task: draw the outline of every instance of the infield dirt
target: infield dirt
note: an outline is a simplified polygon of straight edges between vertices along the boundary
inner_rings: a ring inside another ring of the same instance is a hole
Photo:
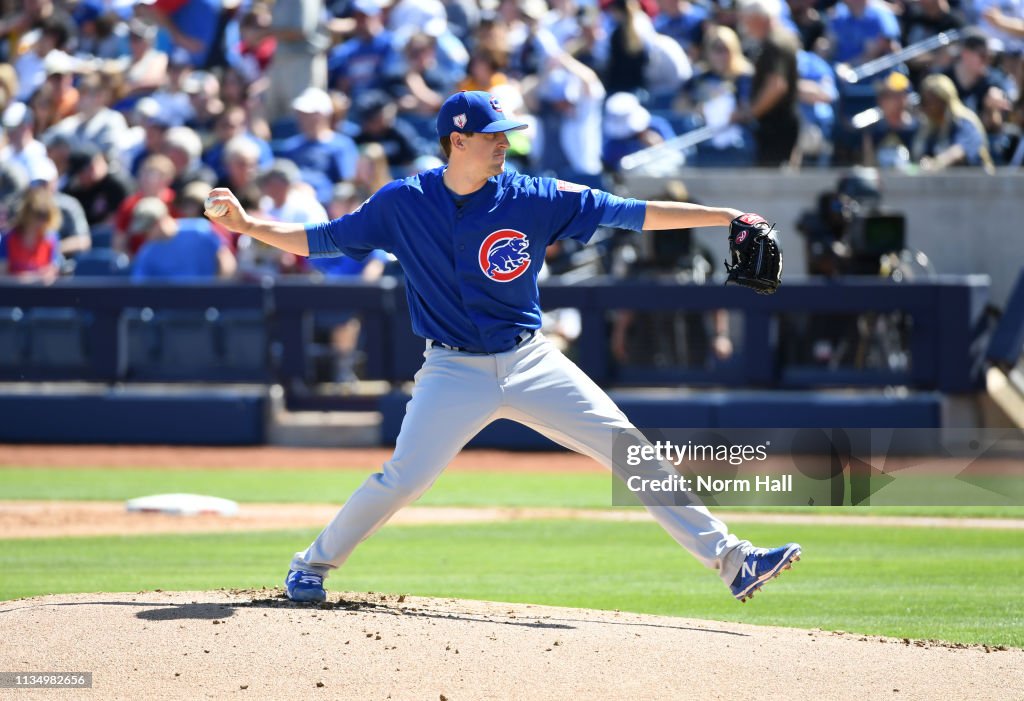
[[[279,589],[200,592],[55,595],[0,603],[0,658],[9,672],[54,671],[94,672],[92,691],[0,690],[0,698],[150,698],[448,699],[729,699],[1004,699],[1024,697],[1024,650],[948,645],[865,636],[591,610],[369,594],[332,593],[325,605],[299,605],[284,600]]]

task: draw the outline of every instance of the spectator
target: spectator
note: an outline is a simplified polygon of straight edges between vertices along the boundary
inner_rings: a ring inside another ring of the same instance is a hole
[[[366,199],[393,180],[384,148],[379,144],[370,142],[361,148],[353,183]]]
[[[240,23],[240,42],[235,51],[228,50],[228,64],[242,75],[247,84],[261,81],[267,73],[277,49],[277,39],[269,32],[272,22],[271,9],[267,5],[256,4],[244,15]]]
[[[165,150],[165,139],[168,131],[174,124],[173,122],[155,99],[148,97],[139,101],[135,110],[136,119],[142,130],[142,136],[141,141],[132,147],[124,154],[123,159],[132,175],[137,176],[145,159],[154,154],[161,153]]]
[[[305,181],[314,187],[320,202],[328,201],[334,183],[344,180],[350,180],[354,174],[358,150],[352,139],[335,131],[331,126],[334,112],[334,105],[329,95],[322,90],[311,87],[302,92],[293,102],[293,108],[296,114],[300,133],[284,141],[276,152],[276,156],[293,161],[299,168]]]
[[[963,27],[965,23],[963,16],[959,11],[952,10],[948,0],[919,0],[907,4],[900,20],[902,27],[902,42],[905,47],[932,37],[942,32],[946,32]]]
[[[234,256],[236,250],[236,243],[237,235],[231,232],[218,223],[204,218],[205,202],[211,191],[211,186],[201,181],[195,181],[186,185],[180,192],[176,193],[171,213],[174,218],[180,220],[198,220],[209,221],[212,232],[220,239]]]
[[[367,91],[383,87],[383,78],[395,60],[392,34],[385,29],[381,16],[381,5],[375,0],[355,0],[352,4],[352,16],[355,22],[354,35],[331,51],[328,61],[329,80],[331,87],[344,93],[354,100]]]
[[[703,6],[694,4],[688,0],[658,0],[659,13],[654,22],[654,26],[658,33],[672,37],[687,53],[694,62],[700,56],[700,49],[704,41],[705,26],[708,22],[709,16],[708,10]]]
[[[880,115],[878,121],[863,131],[862,138],[863,165],[882,168],[904,168],[910,164],[910,150],[919,125],[917,120],[909,108],[910,81],[905,75],[893,71],[883,80],[878,82],[876,89]]]
[[[959,55],[953,66],[944,72],[952,81],[957,90],[960,100],[966,107],[979,116],[986,110],[997,104],[1009,110],[1009,105],[1002,83],[990,66],[989,38],[978,28],[968,28],[962,35]]]
[[[298,168],[290,161],[278,159],[260,173],[258,180],[261,196],[258,207],[267,217],[280,221],[296,223],[300,222],[319,223],[328,221],[327,214],[310,187],[301,181]],[[307,272],[306,260],[265,244],[244,234],[238,238],[237,244],[239,265],[244,277],[257,280],[263,276]]]
[[[240,106],[234,106],[225,110],[217,120],[214,133],[214,141],[207,147],[202,156],[203,163],[214,171],[219,181],[225,180],[228,176],[225,150],[228,143],[237,137],[243,137],[252,143],[256,148],[260,166],[268,166],[273,159],[273,155],[269,144],[248,131],[246,110]]]
[[[422,32],[411,36],[404,49],[405,65],[404,73],[397,85],[391,85],[391,92],[398,97],[400,109],[430,123],[445,99],[452,91],[453,85],[448,82],[447,74],[441,70],[438,63],[435,38]]]
[[[89,224],[91,228],[112,226],[117,209],[132,190],[134,185],[130,178],[119,171],[113,171],[110,167],[105,155],[96,145],[86,142],[76,146],[69,160],[68,177],[66,192],[77,199],[82,206]]]
[[[575,0],[551,0],[551,10],[543,17],[543,23],[546,28],[554,37],[558,45],[564,47],[570,42],[575,40],[579,37],[581,30],[580,23],[578,19],[579,5]]]
[[[361,146],[371,143],[379,143],[383,149],[392,173],[397,174],[406,172],[414,160],[420,156],[433,152],[433,147],[422,140],[411,126],[397,116],[397,106],[386,94],[378,91],[365,92],[358,104],[361,116],[360,131],[354,142]]]
[[[1024,0],[973,0],[973,6],[974,16],[981,17],[981,27],[988,36],[1000,40],[1004,45],[1008,52],[1019,55],[1024,51]]]
[[[122,114],[110,108],[112,100],[109,78],[94,73],[87,76],[80,82],[78,112],[58,122],[48,133],[63,134],[76,140],[89,141],[99,146],[110,158],[115,156],[117,144],[127,130],[127,122]]]
[[[224,176],[219,182],[218,187],[227,187],[236,192],[243,192],[256,185],[256,176],[261,166],[261,151],[258,145],[246,135],[234,136],[223,147],[221,160],[224,167]],[[271,164],[267,163],[265,168]]]
[[[32,176],[32,187],[42,187],[49,191],[59,211],[60,223],[57,229],[60,253],[65,258],[72,258],[84,251],[91,249],[92,245],[91,233],[82,207],[78,200],[57,189],[58,175],[56,167],[49,161],[44,161],[41,170]]]
[[[26,180],[31,179],[31,174],[40,170],[42,161],[49,161],[46,148],[33,134],[34,116],[24,103],[14,102],[7,107],[2,116],[2,125],[8,142],[0,148],[0,160],[16,168]]]
[[[688,105],[703,116],[704,124],[722,129],[699,148],[700,158],[716,165],[750,165],[753,137],[748,127],[732,123],[734,112],[749,107],[752,95],[753,68],[742,52],[739,38],[733,30],[726,26],[716,25],[709,28],[705,36],[704,61],[695,77],[688,83],[686,96]]]
[[[832,152],[832,140],[835,117],[834,104],[838,102],[839,95],[834,72],[829,63],[822,57],[812,52],[799,50],[797,55],[798,81],[798,94],[801,124],[798,140],[798,148],[794,155],[793,165],[798,166],[809,157],[814,157],[817,164],[823,166],[827,165]]]
[[[639,102],[638,98],[630,93],[618,93],[609,97],[605,104],[604,129],[605,139],[602,150],[602,159],[606,171],[613,172],[618,170],[621,159],[627,155],[661,143],[674,136],[671,127],[662,118],[654,118]]]
[[[49,76],[44,62],[54,51],[62,54],[75,30],[69,17],[61,13],[54,13],[40,22],[38,36],[28,49],[13,64],[17,73],[19,91],[16,95],[20,101],[28,101]]]
[[[921,87],[921,110],[923,119],[914,139],[912,155],[924,171],[939,171],[955,165],[983,166],[989,173],[994,171],[987,144],[985,131],[978,117],[961,102],[951,79],[944,75],[934,74],[924,80]]]
[[[752,87],[752,96],[749,108],[735,112],[735,122],[747,124],[756,123],[755,141],[757,165],[773,168],[790,161],[799,134],[797,57],[798,43],[795,36],[780,26],[778,19],[780,10],[779,0],[742,0],[740,4],[740,20],[745,33],[757,46]]]
[[[193,119],[194,115],[190,97],[184,90],[185,81],[192,72],[189,60],[189,54],[180,48],[169,53],[167,74],[164,84],[149,96],[158,106],[161,119],[171,126],[184,124]]]
[[[614,26],[610,38],[608,62],[601,80],[609,94],[620,92],[634,93],[639,90],[646,87],[644,77],[649,58],[640,25],[648,21],[636,0],[613,0],[607,8]]]
[[[75,113],[79,108],[79,94],[73,82],[78,61],[62,51],[52,51],[47,56],[44,62],[44,68],[46,75],[44,86],[51,90],[53,101],[53,120],[57,122]]]
[[[28,103],[32,116],[34,131],[36,135],[42,135],[60,120],[55,89],[50,83],[44,82],[42,86],[34,93]]]
[[[52,196],[48,189],[36,187],[28,190],[17,210],[12,229],[0,237],[0,275],[9,275],[24,281],[37,281],[52,282],[58,276],[61,260],[58,237],[56,231],[60,225],[60,213]]]
[[[900,27],[897,19],[886,3],[881,0],[844,0],[835,6],[829,25],[830,43],[833,48],[832,61],[839,63],[857,65],[899,49]]]
[[[219,81],[215,75],[206,71],[194,71],[182,80],[182,89],[188,95],[191,109],[191,116],[184,124],[202,133],[211,130],[224,109],[224,104],[220,96],[221,90]]]
[[[133,281],[196,279],[221,277],[228,278],[235,274],[237,267],[235,258],[217,235],[212,230],[206,219],[187,219],[177,220],[170,216],[166,204],[158,198],[144,198],[138,203],[133,214],[130,227],[130,234],[145,236],[146,242],[139,251],[132,268]]]
[[[202,144],[196,132],[188,127],[180,126],[169,129],[164,137],[163,152],[171,161],[175,168],[175,177],[171,187],[174,191],[180,191],[190,182],[201,181],[213,186],[217,179],[213,171],[201,162]]]
[[[18,88],[17,75],[14,69],[10,64],[0,63],[0,113],[2,113],[9,105],[13,103],[18,92]]]
[[[123,201],[118,208],[114,221],[114,236],[112,244],[115,250],[126,252],[133,257],[145,242],[145,236],[142,232],[133,235],[129,232],[134,211],[140,201],[146,198],[158,198],[171,208],[175,198],[175,192],[170,188],[175,176],[175,166],[167,156],[159,153],[148,156],[141,166],[138,177],[138,190]]]
[[[806,51],[818,53],[824,56],[828,56],[832,53],[826,37],[827,29],[826,23],[817,9],[815,0],[788,0],[788,5],[792,21],[799,35],[802,47]]]
[[[224,71],[221,81],[220,99],[223,103],[225,113],[234,109],[242,109],[247,131],[254,137],[266,142],[271,136],[271,131],[263,115],[263,109],[260,94],[265,88],[265,81],[260,80],[258,85],[251,82],[238,70],[229,67]]]
[[[154,47],[158,29],[153,25],[134,19],[129,26],[129,55],[117,64],[124,77],[124,97],[135,98],[148,94],[163,85],[167,77],[168,55]]]
[[[507,76],[503,71],[507,63],[507,56],[501,52],[488,46],[479,46],[471,56],[466,77],[458,85],[458,90],[491,92],[496,86],[508,84],[509,80]]]
[[[605,95],[604,87],[594,71],[564,52],[559,52],[554,57],[539,89],[546,106],[540,111],[545,127],[545,133],[554,136],[553,142],[547,142],[543,153],[544,159],[537,159],[542,171],[550,168],[570,179],[591,179],[600,176],[603,168],[600,157],[602,142],[602,105]]]
[[[322,0],[292,0],[288,2],[277,2],[273,4],[269,33],[278,43],[267,74],[268,86],[266,97],[266,117],[271,125],[290,116],[289,107],[293,107],[297,97],[306,89],[325,89],[327,85],[327,61],[325,53],[329,39],[321,27]]]
[[[190,65],[197,68],[203,68],[208,65],[214,52],[222,27],[220,21],[222,0],[150,0],[135,4],[136,15],[141,19],[157,25],[167,32],[174,46],[179,47],[188,52]],[[294,3],[285,1],[286,6]]]
[[[1018,98],[1004,131],[1004,138],[1001,143],[1000,162],[1014,168],[1021,168],[1024,164],[1024,96]]]

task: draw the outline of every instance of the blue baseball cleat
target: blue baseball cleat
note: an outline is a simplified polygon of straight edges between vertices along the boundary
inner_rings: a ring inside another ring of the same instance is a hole
[[[783,569],[791,569],[792,563],[800,559],[801,547],[798,543],[790,543],[773,549],[757,549],[747,555],[738,574],[730,586],[731,591],[734,597],[743,603],[765,584],[769,580],[779,575]]]
[[[298,602],[322,602],[326,600],[326,593],[323,587],[323,577],[318,573],[296,570],[290,570],[285,581],[287,599]]]

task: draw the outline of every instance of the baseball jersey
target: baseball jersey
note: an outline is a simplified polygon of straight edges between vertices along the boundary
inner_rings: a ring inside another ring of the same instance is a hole
[[[496,353],[511,349],[522,331],[541,327],[541,318],[537,280],[547,246],[557,240],[571,238],[586,243],[601,224],[641,231],[646,211],[646,202],[617,197],[602,191],[548,178],[536,178],[506,171],[489,179],[480,190],[465,196],[454,195],[443,183],[444,166],[387,184],[356,211],[328,223],[305,226],[311,259],[345,254],[360,260],[376,248],[394,254],[404,269],[413,333],[474,352]]]

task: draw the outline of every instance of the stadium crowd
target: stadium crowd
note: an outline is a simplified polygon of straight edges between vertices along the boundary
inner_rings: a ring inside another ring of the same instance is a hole
[[[195,276],[252,277],[309,270],[309,264],[218,228],[202,217],[204,199],[212,186],[230,186],[246,207],[280,220],[316,222],[351,211],[390,179],[441,164],[434,119],[443,98],[457,89],[490,90],[510,115],[534,127],[511,135],[510,163],[520,170],[596,184],[620,171],[623,157],[701,127],[705,137],[662,165],[671,173],[684,157],[690,165],[790,167],[857,164],[925,171],[962,167],[1022,166],[1024,0],[549,0],[0,0],[0,232],[0,273],[29,280],[128,270],[137,279]],[[950,45],[887,67],[853,84],[841,79],[850,69],[953,29],[961,33]],[[323,275],[380,275],[382,260],[315,263]]]

